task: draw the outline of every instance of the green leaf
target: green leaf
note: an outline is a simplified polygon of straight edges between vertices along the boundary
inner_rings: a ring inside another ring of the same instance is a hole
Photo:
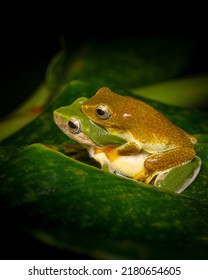
[[[207,109],[208,94],[208,75],[207,74],[203,75],[199,75],[187,77],[171,81],[150,85],[144,87],[140,87],[136,89],[131,90],[140,97],[142,96],[148,98],[159,101],[163,103],[180,107],[185,108],[196,108]]]
[[[142,253],[139,244],[143,244],[147,250],[147,255],[151,256],[155,255],[155,249],[160,243],[165,247],[175,244],[183,247],[184,239],[191,248],[197,243],[207,246],[208,222],[207,218],[208,212],[207,203],[196,199],[161,191],[157,189],[135,181],[107,173],[97,168],[73,160],[54,150],[39,144],[34,144],[27,147],[0,167],[3,173],[1,177],[1,204],[8,213],[11,222],[26,227],[39,236],[52,236],[57,243],[65,242],[70,249],[75,244],[85,250],[89,249],[89,255],[95,257],[96,253],[90,252],[91,246],[95,251],[95,244],[106,254],[117,255],[120,250],[120,257],[140,257]],[[130,242],[131,252],[126,248],[122,250],[123,244]],[[157,256],[164,257],[164,251]],[[151,243],[157,239],[156,246]],[[117,246],[120,241],[122,246]],[[61,236],[65,236],[63,241]],[[77,238],[74,237],[77,232]],[[91,238],[91,244],[88,243]],[[103,247],[108,244],[107,248]]]
[[[47,73],[47,81],[50,88],[55,88],[60,87],[73,80],[81,80],[100,87],[104,85],[111,87],[117,87],[125,89],[135,88],[172,79],[179,76],[189,65],[194,48],[194,42],[190,39],[160,37],[162,38],[146,37],[138,39],[129,38],[125,40],[121,38],[114,39],[107,41],[90,41],[80,48],[74,51],[70,42],[66,42],[64,49],[57,55],[49,66]]]

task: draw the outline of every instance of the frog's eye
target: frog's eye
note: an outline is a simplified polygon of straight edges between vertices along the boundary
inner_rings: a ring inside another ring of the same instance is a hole
[[[81,131],[81,126],[79,120],[78,120],[74,117],[72,117],[68,122],[68,126],[71,133],[76,134],[80,133]]]
[[[96,113],[99,118],[105,120],[109,119],[111,115],[109,110],[107,106],[102,104],[99,104],[96,108]]]

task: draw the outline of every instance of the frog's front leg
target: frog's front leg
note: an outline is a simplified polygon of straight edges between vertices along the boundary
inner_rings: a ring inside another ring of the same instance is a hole
[[[150,154],[144,151],[140,151],[139,147],[134,143],[129,143],[119,146],[120,147],[111,146],[99,148],[96,148],[94,157],[101,165],[103,169],[107,170],[112,173],[113,173],[127,177],[136,179],[145,180],[146,176],[144,165],[144,161],[148,156]]]
[[[99,162],[102,168],[103,169],[111,173],[114,173],[129,177],[133,177],[130,174],[135,172],[134,169],[140,169],[141,161],[144,163],[144,159],[147,155],[146,154],[142,156],[143,160],[139,158],[139,162],[138,163],[138,158],[135,156],[138,156],[140,151],[139,147],[136,144],[132,143],[128,143],[122,145],[118,147],[116,146],[110,145],[106,147],[97,147],[92,149],[92,152],[89,152],[94,159]],[[129,164],[131,169],[129,172]]]
[[[121,157],[122,156],[132,156],[137,155],[139,154],[141,150],[138,145],[132,142],[131,143],[127,143],[113,149],[112,149],[106,153],[110,161],[112,162]]]
[[[149,156],[145,159],[144,165],[148,173],[152,173],[157,171],[161,171],[184,164],[190,161],[196,156],[196,152],[191,148],[179,147],[181,148],[176,148],[160,153],[153,154]]]

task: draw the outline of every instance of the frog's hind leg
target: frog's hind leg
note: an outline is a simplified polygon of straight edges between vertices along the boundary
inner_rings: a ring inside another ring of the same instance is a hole
[[[193,160],[186,164],[181,165],[171,169],[170,171],[166,172],[160,172],[156,178],[154,182],[155,186],[160,188],[163,190],[174,191],[172,192],[180,193],[182,192],[194,181],[198,174],[201,168],[201,161],[200,157],[196,156]]]
[[[153,154],[149,156],[148,157],[145,161],[144,164],[145,168],[151,173],[158,171],[162,171],[171,168],[184,164],[190,161],[196,156],[196,152],[192,149],[191,148],[179,147],[181,148],[177,148],[173,149],[160,153]]]

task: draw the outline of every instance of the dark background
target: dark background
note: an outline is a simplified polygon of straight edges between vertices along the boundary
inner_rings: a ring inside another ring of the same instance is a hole
[[[106,7],[102,7],[102,10],[95,10],[94,13],[79,14],[76,7],[68,10],[68,14],[63,13],[66,7],[57,6],[53,12],[43,10],[37,13],[33,12],[33,7],[28,11],[20,14],[16,13],[14,18],[12,13],[1,26],[1,47],[2,49],[0,57],[1,63],[1,81],[0,85],[1,101],[2,106],[0,112],[0,117],[4,116],[17,106],[38,87],[45,78],[45,73],[47,66],[51,59],[61,48],[61,42],[63,39],[68,41],[76,48],[83,44],[89,40],[110,40],[116,37],[124,37],[127,41],[129,37],[139,38],[143,36],[158,36],[169,37],[173,36],[193,39],[195,46],[194,52],[190,66],[183,74],[184,76],[193,74],[208,73],[208,57],[207,26],[206,19],[203,15],[203,6],[199,13],[196,5],[191,12],[188,9],[184,11],[178,8],[171,10],[164,8],[162,18],[160,13],[149,14],[149,10],[131,10],[132,14],[128,14],[128,10],[124,10],[123,14],[119,12],[115,13]],[[62,15],[64,16],[60,18],[56,16],[60,13],[60,9]]]
[[[40,14],[34,13],[32,6],[27,12],[19,14],[13,7],[9,12],[1,25],[1,52],[0,56],[1,64],[1,77],[0,90],[1,106],[0,117],[5,116],[19,105],[36,89],[45,78],[45,74],[46,68],[51,59],[61,49],[61,39],[69,40],[73,44],[75,48],[80,46],[89,40],[109,40],[116,37],[123,37],[127,39],[131,37],[139,38],[143,36],[179,36],[191,38],[196,42],[194,53],[189,67],[183,74],[184,76],[193,74],[208,73],[208,54],[207,29],[206,18],[201,14],[196,18],[198,14],[197,10],[191,13],[187,10],[182,14],[171,13],[169,8],[164,10],[165,18],[161,18],[154,10],[154,18],[147,9],[137,9],[135,14],[128,14],[127,10],[123,15],[117,10],[115,13],[109,14],[111,7],[107,6],[107,13],[101,14],[103,8],[101,3],[99,9],[90,15],[82,6],[82,11],[85,15],[80,14],[80,10],[71,8],[62,7],[62,13],[65,9],[69,12],[60,19],[57,15],[61,11],[50,12],[50,8]],[[46,245],[42,244],[21,232],[14,232],[11,224],[7,221],[1,221],[1,233],[0,238],[1,242],[0,259],[82,259],[89,258],[86,256],[73,254],[60,250],[53,249]],[[142,13],[144,16],[141,20]]]

